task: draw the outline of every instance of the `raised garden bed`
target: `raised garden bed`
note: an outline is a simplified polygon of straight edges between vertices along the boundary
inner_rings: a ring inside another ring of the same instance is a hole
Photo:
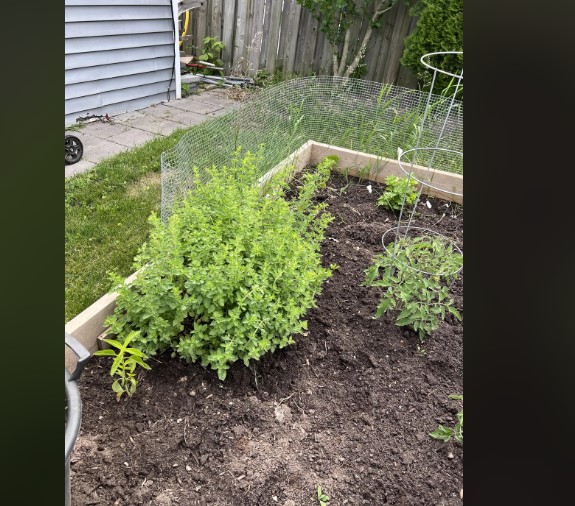
[[[165,354],[150,362],[152,370],[143,375],[134,398],[116,404],[110,388],[109,361],[94,357],[85,369],[80,385],[84,408],[81,434],[72,457],[72,496],[75,504],[135,504],[290,505],[317,504],[316,491],[318,484],[331,498],[331,504],[461,504],[463,446],[452,441],[444,443],[428,436],[439,424],[452,426],[460,406],[447,395],[462,392],[462,323],[450,318],[419,347],[419,339],[387,317],[373,319],[380,295],[379,289],[360,286],[373,256],[382,252],[381,235],[398,221],[396,216],[374,205],[384,186],[372,181],[372,193],[367,190],[368,181],[334,174],[322,196],[335,218],[328,230],[322,249],[324,265],[339,264],[317,301],[318,307],[308,313],[309,330],[294,345],[265,356],[251,369],[235,363],[222,384],[214,371],[183,363]],[[462,244],[463,207],[430,197],[431,207],[421,206],[418,224],[432,227]],[[315,163],[328,154],[339,154],[342,171],[351,172],[366,166],[367,155],[308,142],[292,159],[299,168]],[[91,309],[91,318],[77,317],[65,330],[78,333],[93,352],[103,319],[113,308],[113,294]],[[370,172],[362,171],[363,176],[382,180],[390,173],[402,175],[393,161],[372,158]],[[462,275],[452,288],[457,309],[462,310]]]
[[[316,164],[328,155],[337,155],[340,159],[334,170],[352,176],[361,175],[364,179],[379,182],[383,182],[388,175],[405,176],[396,160],[379,157],[369,154],[320,143],[310,140],[270,171],[269,175],[287,165],[293,165],[296,171],[302,170],[305,166]],[[110,292],[99,299],[67,323],[64,330],[73,336],[87,349],[92,353],[98,349],[98,337],[102,335],[104,320],[113,312],[117,295]],[[449,188],[456,193],[463,194],[463,177],[456,174],[451,174],[436,170],[436,183],[441,183],[445,188]],[[462,204],[463,197],[446,194],[432,188],[424,188],[423,192],[428,195],[443,198]],[[75,365],[76,358],[70,350],[66,349],[65,354],[66,366],[71,370]],[[134,273],[126,279],[126,283],[130,283],[138,273]],[[425,169],[414,166],[414,173]],[[267,180],[266,174],[261,180]]]

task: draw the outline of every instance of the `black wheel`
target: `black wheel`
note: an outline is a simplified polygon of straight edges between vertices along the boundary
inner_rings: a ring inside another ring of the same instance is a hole
[[[82,158],[83,152],[83,147],[82,143],[79,138],[71,135],[65,135],[65,164],[69,165],[77,163]]]

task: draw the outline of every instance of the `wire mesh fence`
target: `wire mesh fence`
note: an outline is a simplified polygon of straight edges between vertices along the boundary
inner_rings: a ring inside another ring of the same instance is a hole
[[[174,205],[193,186],[194,171],[201,174],[206,167],[227,165],[236,150],[260,152],[258,164],[261,176],[307,141],[312,140],[336,146],[365,152],[392,159],[397,157],[397,148],[407,149],[431,146],[459,151],[463,151],[463,104],[458,101],[450,106],[451,98],[386,84],[349,78],[324,76],[293,79],[263,90],[227,113],[192,127],[171,150],[164,152],[161,157],[162,189],[161,218],[166,221]],[[462,166],[450,164],[447,170],[462,173]]]
[[[451,272],[444,269],[451,263],[445,259],[451,257],[462,259],[463,253],[457,242],[462,246],[462,238],[450,237],[428,227],[414,226],[417,208],[424,188],[438,190],[449,197],[463,196],[463,188],[452,186],[452,182],[442,180],[438,170],[463,175],[463,145],[458,145],[453,150],[442,145],[443,136],[450,128],[451,113],[463,81],[463,67],[456,74],[441,69],[439,65],[433,66],[432,61],[436,64],[444,62],[455,55],[463,55],[463,52],[450,51],[425,54],[421,59],[422,64],[434,72],[428,97],[432,97],[437,77],[439,73],[452,77],[451,85],[442,92],[448,104],[444,121],[433,146],[418,141],[415,147],[404,150],[398,149],[398,163],[408,180],[396,228],[383,234],[382,241],[385,250],[392,255],[400,266],[427,276],[437,277],[446,276],[456,276],[462,268],[462,263],[454,262]],[[419,192],[413,205],[409,205],[406,198],[410,179],[414,178],[420,185]],[[422,118],[420,128],[424,129],[430,110],[430,105]],[[393,247],[389,249],[386,245],[386,236],[394,236]],[[418,242],[418,255],[408,251]],[[402,256],[410,262],[401,261]],[[416,166],[423,170],[414,171]]]

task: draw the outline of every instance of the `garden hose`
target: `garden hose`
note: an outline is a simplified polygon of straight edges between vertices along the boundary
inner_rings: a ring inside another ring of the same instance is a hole
[[[185,13],[184,26],[183,31],[181,35],[181,37],[183,37],[188,34],[187,33],[189,26],[190,16],[190,12],[188,9]],[[183,44],[183,40],[180,40],[179,42],[180,48]]]
[[[77,356],[77,363],[75,369],[71,374],[65,366],[65,385],[66,407],[65,438],[65,506],[71,506],[70,459],[80,430],[82,410],[82,406],[79,388],[78,389],[77,380],[91,355],[87,349],[71,335],[65,332],[65,345],[69,347]]]

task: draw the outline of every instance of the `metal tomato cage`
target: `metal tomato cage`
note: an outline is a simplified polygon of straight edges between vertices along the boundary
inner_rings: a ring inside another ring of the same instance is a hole
[[[453,111],[461,106],[456,98],[463,81],[463,66],[456,74],[440,68],[441,60],[451,55],[464,55],[461,51],[446,51],[424,54],[420,60],[424,66],[433,72],[430,88],[419,130],[419,134],[414,148],[405,150],[398,146],[398,163],[408,180],[397,224],[382,235],[382,244],[386,252],[396,259],[402,266],[426,275],[435,276],[455,276],[463,267],[454,272],[428,272],[423,268],[401,262],[397,255],[400,239],[407,237],[438,237],[450,245],[453,251],[463,256],[463,251],[458,244],[463,238],[448,237],[430,228],[414,226],[413,222],[416,210],[421,201],[422,190],[426,187],[436,190],[446,195],[463,197],[463,191],[456,191],[435,181],[435,169],[442,169],[448,172],[455,172],[463,174],[463,150],[450,149],[451,142],[443,142],[445,133],[451,129],[450,121]],[[422,133],[425,129],[426,124],[436,112],[436,105],[431,102],[438,73],[452,78],[450,86],[440,94],[446,110],[442,115],[440,132],[431,144],[423,145]],[[409,182],[413,179],[419,183],[419,191],[411,212],[407,212],[406,202],[409,189]],[[417,172],[414,169],[415,164],[425,170]]]

